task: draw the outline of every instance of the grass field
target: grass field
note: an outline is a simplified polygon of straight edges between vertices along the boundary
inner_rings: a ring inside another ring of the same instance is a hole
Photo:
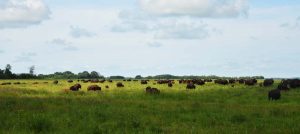
[[[60,80],[58,85],[52,84],[52,80],[17,80],[28,84],[0,86],[0,133],[76,133],[85,133],[89,134],[108,133],[131,133],[177,133],[181,134],[190,133],[223,133],[233,134],[248,133],[263,134],[267,133],[276,134],[291,133],[300,134],[300,89],[296,89],[286,92],[282,92],[282,99],[278,101],[269,101],[267,98],[268,91],[275,88],[277,84],[272,87],[246,86],[235,83],[235,87],[219,85],[212,83],[208,83],[203,86],[197,86],[197,90],[185,90],[186,85],[176,83],[171,89],[166,85],[152,85],[154,81],[150,82],[149,85],[141,85],[140,82],[123,82],[125,88],[118,88],[115,86],[116,82],[111,83],[107,82],[102,84],[98,83],[102,88],[102,92],[87,92],[87,86],[93,85],[89,83],[82,83],[82,90],[78,92],[69,92],[64,90],[76,83],[67,83],[66,80]],[[146,94],[144,90],[148,86],[156,87],[161,90],[161,94],[157,95],[152,95]],[[37,81],[41,83],[36,85],[30,84]],[[103,88],[107,85],[111,87],[108,89]],[[50,82],[47,84],[42,84],[42,82]],[[0,83],[7,82],[3,79]]]

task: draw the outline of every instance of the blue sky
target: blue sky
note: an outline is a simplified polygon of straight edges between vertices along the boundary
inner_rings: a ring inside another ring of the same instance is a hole
[[[300,77],[300,71],[300,7],[300,2],[291,0],[205,0],[182,1],[178,0],[64,0],[0,0],[0,64],[3,69],[7,63],[11,64],[15,73],[28,72],[28,67],[36,65],[36,73],[50,73],[69,70],[76,73],[85,70],[91,71],[95,70],[106,76],[115,75],[135,76],[139,74],[144,75],[170,74],[179,75],[205,75],[238,76],[263,75],[267,77]]]

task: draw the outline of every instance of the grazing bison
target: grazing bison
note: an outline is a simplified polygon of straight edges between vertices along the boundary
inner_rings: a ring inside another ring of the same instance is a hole
[[[22,83],[18,82],[13,83],[16,85],[20,85]]]
[[[73,83],[73,80],[69,80],[66,82],[70,83]]]
[[[263,86],[267,87],[268,86],[272,86],[274,84],[274,80],[272,79],[265,79],[263,83]]]
[[[108,80],[108,82],[112,83],[113,81],[112,80]]]
[[[0,84],[2,85],[11,85],[13,83],[9,82],[5,82],[5,83]]]
[[[52,84],[58,84],[58,81],[56,80],[52,82],[54,83]]]
[[[168,85],[168,87],[173,87],[173,86],[172,82],[169,82]]]
[[[255,79],[249,79],[245,80],[245,85],[252,86],[256,84],[257,84],[257,80]]]
[[[234,79],[230,79],[228,80],[230,84],[233,84],[237,81]]]
[[[119,82],[115,85],[118,87],[124,87],[124,85],[120,82]]]
[[[149,83],[145,80],[141,80],[141,84],[144,85],[148,84]]]
[[[79,84],[75,84],[75,85],[70,87],[70,90],[73,91],[79,91],[80,88],[81,90],[81,85]]]
[[[238,80],[239,84],[244,84],[245,82],[245,80],[244,79],[240,79]]]
[[[196,87],[193,83],[189,83],[188,85],[187,83],[186,89],[195,89]]]
[[[281,93],[279,89],[277,89],[269,91],[268,96],[269,100],[279,100],[281,96]]]
[[[100,87],[97,85],[93,85],[89,86],[87,90],[90,91],[101,91],[101,87]]]
[[[288,80],[288,82],[291,88],[296,88],[300,87],[300,80],[298,79],[290,79],[292,80]]]
[[[104,87],[108,89],[110,87],[107,85]]]
[[[282,82],[279,84],[277,89],[281,90],[285,90],[285,91],[289,90],[289,84],[283,81],[284,82]]]
[[[228,80],[222,79],[219,79],[215,80],[215,83],[218,84],[225,85],[229,84]]]
[[[151,94],[160,94],[160,90],[159,90],[156,88],[147,87],[146,89],[146,93]]]
[[[33,82],[32,84],[37,85],[35,84],[39,84],[39,82]]]

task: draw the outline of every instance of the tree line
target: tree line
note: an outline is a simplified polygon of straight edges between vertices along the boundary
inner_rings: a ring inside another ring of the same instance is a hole
[[[96,71],[92,71],[92,72],[85,71],[78,73],[77,74],[70,71],[60,72],[56,72],[52,74],[40,74],[36,75],[35,72],[35,66],[33,66],[29,67],[29,72],[27,73],[16,74],[11,71],[12,70],[12,66],[8,63],[4,69],[0,69],[0,79],[228,79],[237,78],[235,79],[241,78],[245,79],[250,78],[260,79],[264,79],[264,77],[262,76],[236,77],[221,77],[213,75],[209,76],[178,76],[167,74],[152,76],[148,76],[144,77],[140,75],[138,75],[134,77],[114,76],[105,77]]]

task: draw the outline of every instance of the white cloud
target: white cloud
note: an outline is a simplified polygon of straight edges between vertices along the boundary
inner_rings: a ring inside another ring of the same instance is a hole
[[[56,38],[52,40],[47,42],[47,43],[52,44],[65,46],[70,44],[72,43],[68,42],[64,39],[58,38]]]
[[[294,30],[295,29],[299,29],[300,27],[300,16],[298,17],[294,20],[292,22],[286,23],[282,23],[280,26],[280,27]]]
[[[62,49],[65,51],[75,51],[79,50],[77,47],[73,46],[67,46]]]
[[[44,0],[1,0],[0,5],[0,28],[11,28],[26,27],[32,25],[41,23],[44,20],[49,18],[50,12],[50,11],[43,1]]]
[[[92,37],[96,35],[96,34],[89,31],[85,29],[77,27],[71,26],[71,28],[70,35],[75,38],[88,37]]]
[[[169,20],[159,24],[156,29],[158,29],[158,30],[155,35],[155,38],[164,39],[204,39],[208,37],[209,35],[210,30],[208,29],[208,25],[204,23],[201,21],[196,21],[192,19],[179,19],[177,20]]]
[[[186,16],[207,17],[214,17],[212,18],[218,17],[216,18],[222,17],[220,18],[227,17],[237,17],[241,15],[247,15],[248,9],[248,4],[247,0],[184,0],[186,1],[180,0],[139,0],[141,8],[145,11],[151,14],[158,15],[167,16],[171,15],[180,16]]]
[[[146,44],[150,47],[157,48],[158,48],[163,46],[164,45],[158,42],[150,42]]]
[[[14,62],[32,62],[33,61],[33,57],[37,56],[37,54],[32,52],[28,52],[30,53],[23,53],[19,56],[17,56]]]
[[[114,32],[134,32],[151,33],[155,39],[204,39],[208,37],[210,32],[216,32],[216,29],[214,28],[209,27],[208,25],[198,18],[192,17],[154,17],[150,15],[141,13],[139,13],[132,11],[131,12],[127,11],[120,11],[119,16],[120,22],[114,25],[113,26],[111,30]]]

